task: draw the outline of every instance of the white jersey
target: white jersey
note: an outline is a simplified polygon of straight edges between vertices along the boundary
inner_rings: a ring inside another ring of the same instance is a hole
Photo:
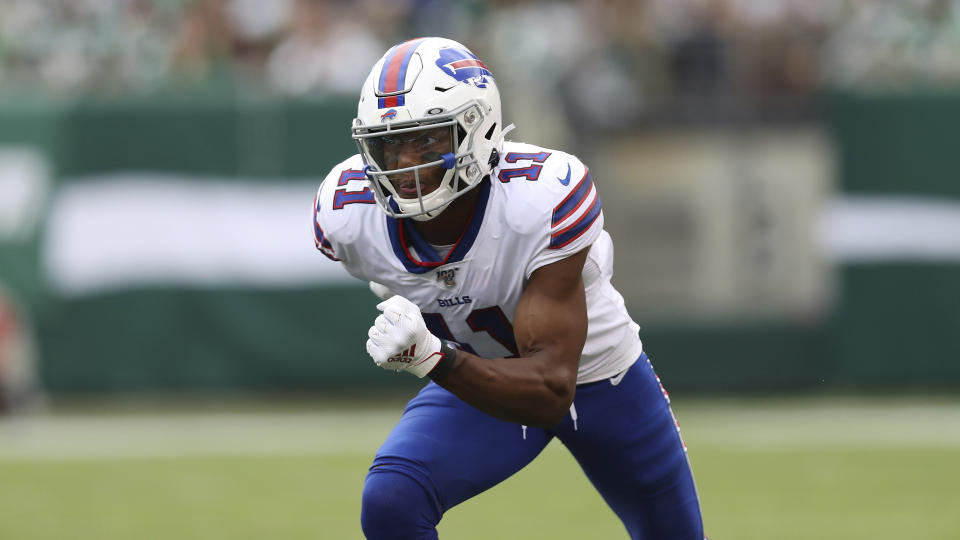
[[[362,280],[378,282],[419,306],[429,329],[439,337],[458,342],[463,349],[485,357],[507,357],[518,354],[512,323],[516,306],[533,271],[591,247],[583,272],[589,327],[578,370],[578,385],[614,376],[631,365],[642,352],[638,325],[628,316],[622,296],[611,286],[613,247],[608,233],[604,230],[600,199],[587,167],[570,154],[522,143],[505,142],[498,166],[493,169],[489,179],[474,189],[480,190],[478,206],[466,232],[448,252],[439,252],[419,236],[409,219],[399,220],[387,217],[375,203],[358,154],[335,167],[320,186],[314,205],[315,245],[329,257],[342,262],[350,274]]]

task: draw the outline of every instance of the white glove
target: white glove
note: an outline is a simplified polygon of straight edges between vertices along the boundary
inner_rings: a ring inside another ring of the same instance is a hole
[[[368,332],[369,338],[366,343],[366,349],[377,365],[385,369],[397,371],[407,371],[421,378],[427,375],[445,356],[441,351],[441,340],[428,331],[419,308],[409,300],[396,294],[376,306],[381,312]]]
[[[385,286],[379,283],[370,280],[369,285],[370,290],[379,298],[382,300],[386,300],[395,295],[396,294],[391,291]]]

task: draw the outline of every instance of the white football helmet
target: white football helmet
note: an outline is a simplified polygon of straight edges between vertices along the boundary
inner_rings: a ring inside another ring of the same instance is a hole
[[[446,38],[428,37],[403,42],[391,48],[374,66],[362,88],[357,117],[353,122],[352,137],[357,141],[377,203],[391,217],[427,220],[435,217],[451,202],[479,184],[498,161],[503,138],[500,97],[494,78],[482,61],[460,43]],[[429,150],[419,156],[417,163],[399,167],[394,149],[414,142]],[[428,193],[421,193],[421,172],[433,166],[446,169],[438,187]],[[399,191],[393,181],[402,178],[407,187]],[[448,132],[451,144],[443,143]]]

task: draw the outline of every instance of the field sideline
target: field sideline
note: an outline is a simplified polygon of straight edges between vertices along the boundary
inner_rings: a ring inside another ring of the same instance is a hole
[[[177,410],[161,413],[92,411],[43,415],[0,420],[0,538],[18,540],[156,538],[232,539],[236,538],[359,539],[358,499],[366,466],[399,414],[402,400],[379,406],[358,408],[335,404],[306,404],[295,409]],[[713,539],[846,539],[960,539],[960,489],[960,400],[880,399],[795,399],[779,400],[686,400],[676,409],[699,486],[708,534]],[[554,442],[536,462],[510,480],[446,515],[439,529],[443,539],[625,538],[625,533],[560,444]]]

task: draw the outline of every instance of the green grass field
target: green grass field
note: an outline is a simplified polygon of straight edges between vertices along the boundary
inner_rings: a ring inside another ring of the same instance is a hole
[[[375,449],[397,418],[401,401],[380,408],[308,405],[296,410],[242,410],[142,412],[85,412],[0,420],[0,538],[7,540],[220,539],[359,539],[359,497],[365,471]],[[695,400],[676,405],[699,487],[707,531],[712,540],[731,539],[960,539],[960,401],[885,399]],[[442,539],[615,539],[627,536],[561,445],[554,443],[528,468],[478,498],[450,511],[439,526]]]

